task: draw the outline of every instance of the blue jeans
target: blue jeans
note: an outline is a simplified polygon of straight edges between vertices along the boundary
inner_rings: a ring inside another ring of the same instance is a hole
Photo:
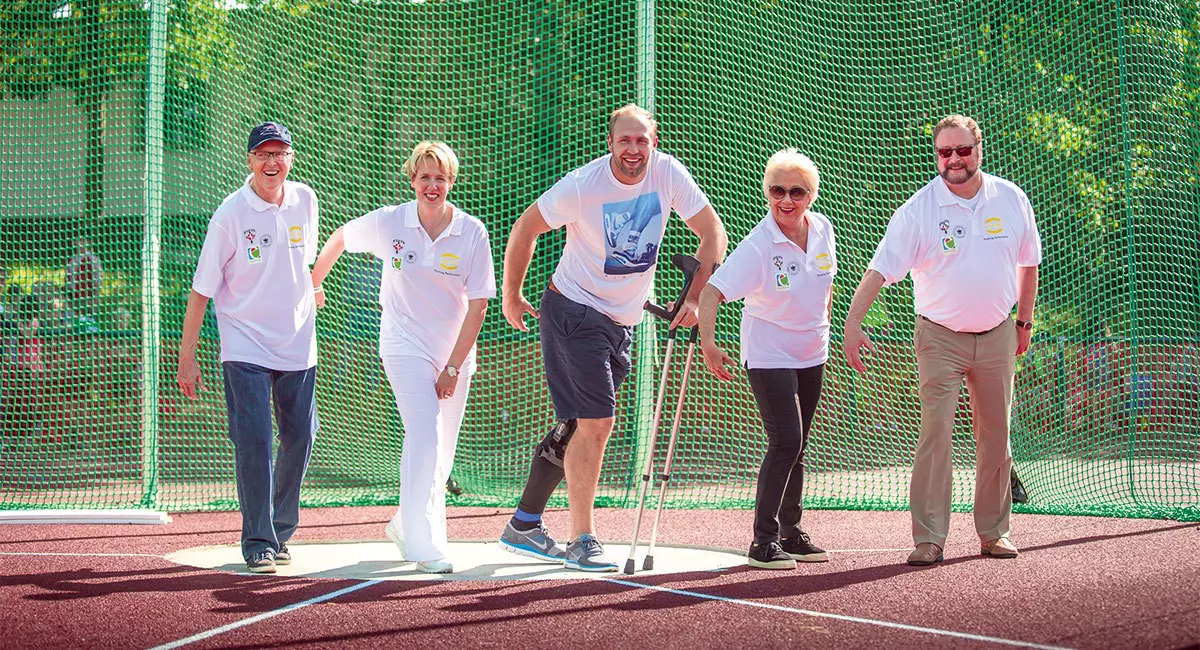
[[[315,366],[301,371],[278,371],[243,362],[226,362],[222,364],[228,413],[229,436],[235,448],[237,491],[242,517],[241,549],[245,559],[268,549],[275,552],[290,539],[298,526],[301,485],[308,465],[318,425],[315,403]],[[273,396],[279,443],[277,459],[272,464],[272,447],[271,402]]]

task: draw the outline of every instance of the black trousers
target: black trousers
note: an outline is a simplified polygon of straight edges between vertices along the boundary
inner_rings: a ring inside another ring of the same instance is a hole
[[[760,469],[757,488],[754,527],[754,542],[760,544],[797,536],[801,531],[799,524],[802,512],[803,474],[803,460],[811,425],[822,387],[824,364],[802,369],[748,369],[748,378],[761,415],[768,440],[768,447]]]

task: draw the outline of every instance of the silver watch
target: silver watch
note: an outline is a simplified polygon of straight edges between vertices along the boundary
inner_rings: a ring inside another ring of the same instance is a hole
[[[453,365],[447,365],[445,369],[446,372],[449,377],[454,378],[458,376],[459,372],[458,368]]]

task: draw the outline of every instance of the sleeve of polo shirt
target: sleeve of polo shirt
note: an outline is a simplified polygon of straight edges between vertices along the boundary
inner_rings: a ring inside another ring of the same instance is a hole
[[[732,302],[743,298],[760,288],[763,284],[764,264],[761,252],[746,238],[733,251],[709,279],[709,283],[719,289],[724,296],[726,302]]]
[[[868,265],[868,270],[874,270],[884,277],[885,286],[894,284],[905,278],[917,261],[920,247],[918,226],[903,206],[895,212],[888,225],[884,236],[878,245],[873,257]]]
[[[575,171],[558,181],[555,185],[541,195],[537,201],[539,211],[548,226],[552,229],[557,229],[581,218],[581,203]]]
[[[481,233],[476,240],[471,256],[471,263],[464,281],[468,300],[484,298],[491,299],[497,295],[494,266],[491,248],[490,239],[486,233]]]
[[[193,280],[192,289],[198,293],[209,298],[214,297],[224,281],[224,269],[235,253],[235,245],[227,230],[220,225],[213,219],[209,223],[204,243],[199,258]]]
[[[1018,252],[1017,265],[1026,267],[1037,266],[1042,262],[1042,245],[1033,209],[1027,197],[1022,195],[1022,207],[1023,215],[1026,221],[1026,229]]]
[[[381,258],[387,257],[387,255],[380,255],[377,249],[380,248],[378,229],[378,211],[374,211],[347,222],[343,227],[343,238],[346,252],[356,253],[369,252]]]
[[[685,221],[690,219],[709,205],[709,201],[690,173],[680,161],[671,156],[670,161],[670,178],[669,182],[671,207]]]
[[[319,250],[318,244],[319,226],[318,201],[315,192],[310,190],[309,194],[311,202],[311,212],[309,218],[309,226],[305,244],[306,249],[305,256],[305,264],[310,267],[315,264]]]

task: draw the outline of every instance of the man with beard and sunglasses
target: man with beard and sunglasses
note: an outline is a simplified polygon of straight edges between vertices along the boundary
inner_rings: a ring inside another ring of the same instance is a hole
[[[1029,347],[1042,251],[1032,206],[1024,192],[1011,182],[980,171],[983,137],[975,120],[958,114],[942,118],[933,131],[934,153],[938,175],[897,209],[854,295],[844,327],[844,350],[848,363],[860,373],[866,370],[860,349],[872,346],[862,327],[864,317],[883,286],[894,284],[912,272],[916,321],[914,341],[918,366],[921,424],[910,487],[913,537],[916,546],[907,563],[921,567],[942,561],[950,520],[952,485],[951,435],[963,379],[969,391],[976,450],[974,518],[983,556],[1015,559],[1019,551],[1009,538],[1012,495],[1010,480],[1012,463],[1009,425],[1016,357]]]
[[[524,314],[538,318],[547,383],[558,423],[536,448],[528,480],[514,515],[499,540],[506,550],[586,571],[617,571],[617,564],[606,556],[594,533],[593,504],[605,447],[614,426],[615,394],[631,368],[630,345],[634,327],[641,322],[669,215],[673,209],[700,240],[696,256],[701,263],[690,291],[671,326],[689,328],[696,324],[696,303],[713,267],[725,254],[728,239],[716,213],[685,167],[677,159],[658,150],[657,123],[649,112],[631,103],[610,114],[607,142],[609,153],[568,174],[531,205],[514,224],[504,256],[503,313],[512,327],[525,332]],[[566,226],[566,241],[561,258],[536,311],[523,297],[522,287],[539,235]],[[554,541],[541,522],[550,495],[566,477],[571,520],[571,542],[564,548]]]

